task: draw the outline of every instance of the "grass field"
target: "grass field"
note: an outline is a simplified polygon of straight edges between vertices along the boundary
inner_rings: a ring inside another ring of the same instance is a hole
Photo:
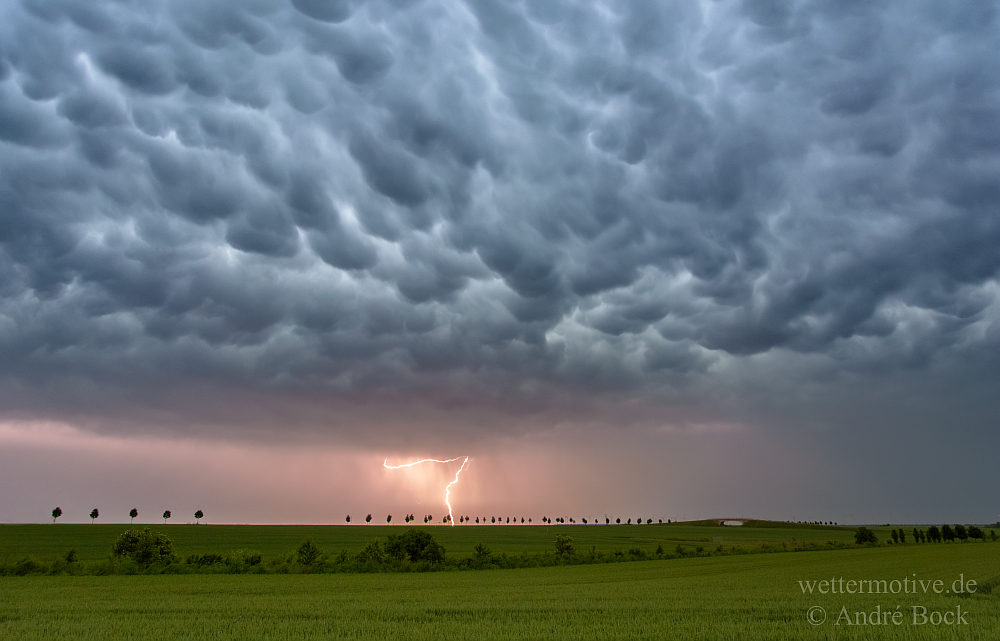
[[[1000,597],[979,592],[963,599],[954,595],[803,595],[798,581],[835,577],[889,580],[906,576],[950,582],[962,573],[988,587],[1000,577],[999,545],[965,544],[699,558],[617,564],[500,571],[409,574],[303,575],[229,575],[74,577],[29,577],[0,579],[0,639],[20,639],[466,639],[995,639],[1000,625]],[[833,625],[841,606],[851,612],[893,609],[899,604],[907,616],[902,625],[857,626]],[[961,606],[969,625],[950,626],[912,625],[910,608],[916,605],[948,613]],[[829,620],[815,627],[806,621],[806,611],[815,605],[826,608]]]
[[[735,555],[532,569],[397,574],[113,576],[99,577],[46,576],[0,577],[0,639],[540,639],[975,639],[996,639],[1000,624],[1000,544],[973,542],[962,544],[921,544],[793,553]],[[432,528],[451,554],[468,555],[475,540],[509,551],[550,549],[556,532],[569,532],[580,547],[655,546],[660,541],[749,546],[808,540],[843,540],[852,530],[815,528],[725,528],[673,526],[569,526]],[[308,535],[329,550],[358,549],[367,541],[397,528],[369,526],[158,526],[174,539],[179,555],[251,546],[267,554],[286,554]],[[71,547],[91,559],[106,556],[110,540],[128,526],[24,526],[0,526],[0,555],[56,555]],[[960,575],[977,582],[976,593],[819,594],[804,594],[800,582],[837,578],[861,580],[940,580],[946,590]],[[900,624],[835,625],[843,607],[855,623],[859,612],[894,612],[899,605]],[[966,625],[913,625],[913,606],[926,608],[926,613],[960,613]],[[810,607],[824,607],[827,620],[814,626],[806,618]]]

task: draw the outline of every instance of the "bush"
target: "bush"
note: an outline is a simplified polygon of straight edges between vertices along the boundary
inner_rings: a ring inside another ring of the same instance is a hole
[[[239,568],[257,566],[262,563],[262,555],[259,551],[244,549],[239,549],[232,552],[226,560],[226,564]]]
[[[401,535],[389,534],[385,548],[385,554],[392,559],[397,561],[408,560],[412,562],[417,562],[423,560],[433,562],[440,562],[444,555],[444,550],[428,532],[415,529],[410,529]]]
[[[364,549],[355,556],[356,561],[362,565],[362,566],[372,564],[378,565],[382,564],[385,558],[385,553],[378,539],[376,538],[367,544]]]
[[[191,565],[195,565],[201,567],[217,564],[225,563],[225,558],[218,554],[208,553],[209,554],[197,555],[191,555],[186,558],[185,563]]]
[[[319,559],[322,553],[319,549],[308,537],[300,546],[297,551],[297,559],[300,564],[310,566],[316,563]]]
[[[855,541],[857,545],[870,544],[878,544],[878,539],[875,533],[871,530],[863,526],[858,528],[855,534]]]
[[[119,558],[131,559],[139,566],[144,568],[159,562],[171,563],[176,559],[170,538],[161,533],[153,532],[147,527],[141,530],[135,529],[127,530],[117,537],[112,545],[112,555]]]
[[[564,534],[558,534],[555,539],[555,549],[558,556],[571,556],[574,552],[573,538]]]

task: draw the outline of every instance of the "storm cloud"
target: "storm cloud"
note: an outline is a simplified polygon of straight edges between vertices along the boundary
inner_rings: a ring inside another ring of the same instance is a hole
[[[731,420],[752,405],[760,412],[741,421],[764,423],[777,399],[835,399],[886,381],[886,403],[965,388],[983,425],[997,415],[997,403],[979,388],[997,380],[1000,339],[1000,65],[996,4],[988,2],[845,2],[841,1],[595,2],[225,0],[161,1],[25,0],[0,6],[0,408],[7,417],[67,420],[99,429],[179,429],[222,424],[253,430],[329,429],[350,440],[356,420],[394,436],[411,418],[422,429],[518,434],[573,420],[658,424],[666,407],[674,421]],[[796,421],[813,407],[806,401],[781,420]]]

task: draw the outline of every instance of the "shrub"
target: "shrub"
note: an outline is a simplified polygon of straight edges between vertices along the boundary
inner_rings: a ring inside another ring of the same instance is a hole
[[[259,566],[262,562],[262,554],[256,550],[242,549],[237,549],[230,554],[226,561],[230,566],[241,567]]]
[[[356,560],[363,565],[371,563],[378,564],[384,563],[385,555],[384,551],[378,539],[376,538],[367,544],[364,549],[355,556]]]
[[[444,555],[444,549],[437,543],[432,535],[425,531],[414,529],[410,529],[400,535],[390,533],[385,548],[385,554],[395,560],[407,560],[414,562],[424,560],[432,562],[440,562]]]
[[[130,559],[141,567],[148,567],[154,563],[163,562],[169,563],[174,561],[175,557],[171,540],[162,533],[154,532],[147,527],[141,530],[135,529],[127,530],[117,537],[112,545],[112,556]]]
[[[875,533],[871,530],[863,526],[858,528],[855,534],[855,541],[857,545],[870,544],[878,544],[878,539]]]
[[[555,539],[555,549],[558,556],[571,556],[574,552],[573,538],[564,534],[558,534]]]
[[[186,558],[185,563],[189,565],[195,565],[201,567],[225,563],[226,559],[219,554],[209,553],[208,554],[198,555],[191,555]]]
[[[317,562],[322,553],[317,546],[308,537],[300,546],[297,551],[297,559],[300,564],[310,566]]]

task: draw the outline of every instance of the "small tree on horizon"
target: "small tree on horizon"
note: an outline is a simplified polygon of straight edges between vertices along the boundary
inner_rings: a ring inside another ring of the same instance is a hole
[[[954,530],[948,524],[944,524],[941,528],[941,536],[943,540],[947,542],[952,541],[956,538],[956,534]]]
[[[372,519],[372,515],[370,513],[365,517],[366,524],[370,524],[370,523]]]
[[[387,515],[387,524],[390,524],[392,519],[392,515]]]
[[[346,518],[346,523],[350,525],[351,519],[350,515],[347,515]]]
[[[97,508],[94,508],[90,513],[90,515],[89,515],[92,520],[92,524],[94,524],[95,520],[99,517],[99,512]]]
[[[162,515],[162,516],[164,520],[164,524],[166,524],[167,520],[172,517],[171,516],[171,511],[169,510],[165,510]]]
[[[200,519],[203,518],[204,514],[201,510],[197,510],[194,514],[194,516],[196,519],[196,524],[200,524]]]
[[[130,519],[130,523],[135,520],[133,519],[138,516],[138,511],[136,508],[132,508],[129,513]]]
[[[52,511],[51,516],[52,514],[53,523],[55,523],[57,518],[59,518],[62,514],[62,512],[61,507],[55,507]]]
[[[957,538],[963,542],[967,541],[969,537],[968,532],[965,526],[960,524],[956,524],[954,528],[955,534]]]

